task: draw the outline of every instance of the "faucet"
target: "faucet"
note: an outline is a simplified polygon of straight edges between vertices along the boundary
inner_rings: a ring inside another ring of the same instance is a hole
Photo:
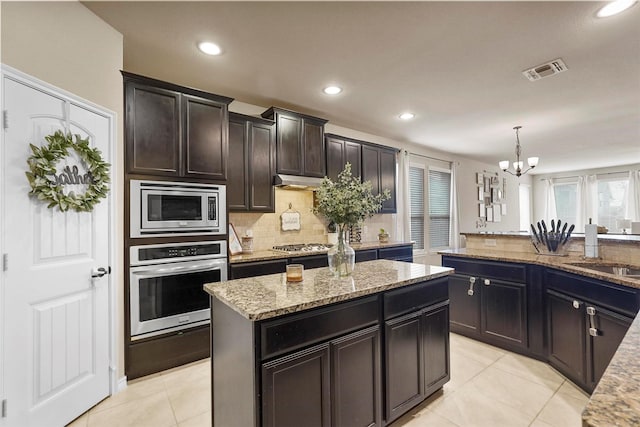
[[[597,224],[592,224],[592,220],[593,219],[589,218],[589,224],[585,225],[584,250],[584,258],[598,258],[598,245]]]

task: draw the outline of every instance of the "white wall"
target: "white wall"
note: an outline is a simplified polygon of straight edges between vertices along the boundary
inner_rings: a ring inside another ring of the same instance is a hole
[[[111,188],[122,189],[123,153],[123,93],[122,78],[119,72],[123,63],[123,36],[91,12],[79,2],[6,2],[1,2],[1,62],[5,64],[115,112],[117,116],[117,154],[112,161],[119,173]],[[123,257],[119,255],[113,266],[117,285],[119,336],[118,378],[124,376],[123,286]],[[116,223],[117,248],[120,255],[123,247],[123,210],[119,208]],[[119,191],[115,206],[123,206],[123,192]]]

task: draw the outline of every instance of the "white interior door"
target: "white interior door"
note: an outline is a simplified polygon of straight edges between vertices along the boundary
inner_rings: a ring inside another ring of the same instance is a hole
[[[8,256],[7,268],[4,272],[4,389],[7,402],[7,426],[63,426],[109,395],[109,276],[92,279],[92,269],[109,266],[109,199],[102,199],[91,213],[62,212],[28,195],[29,187],[25,174],[30,143],[41,145],[46,142],[43,137],[59,129],[90,138],[91,145],[100,149],[104,159],[110,163],[111,119],[79,103],[9,76],[3,76],[3,107],[7,115],[2,161],[3,201],[4,212],[3,249]]]

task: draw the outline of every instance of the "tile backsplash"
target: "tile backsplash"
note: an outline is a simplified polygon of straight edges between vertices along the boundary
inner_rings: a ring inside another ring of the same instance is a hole
[[[254,239],[253,250],[265,250],[279,244],[306,243],[327,243],[326,221],[324,217],[312,214],[313,202],[313,191],[288,190],[275,188],[275,213],[242,213],[230,212],[228,221],[232,223],[239,237],[245,236],[247,230],[252,230]],[[385,228],[391,235],[392,241],[395,228],[395,214],[379,214],[365,221],[362,230],[362,241],[372,241],[377,239],[378,229]],[[301,229],[293,231],[282,231],[280,215],[289,209],[291,203],[291,209],[300,213]]]

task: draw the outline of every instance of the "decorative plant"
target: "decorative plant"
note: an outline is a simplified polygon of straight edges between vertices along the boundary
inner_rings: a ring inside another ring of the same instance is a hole
[[[384,228],[380,228],[379,233],[381,235],[385,235],[386,233]]]
[[[368,181],[361,183],[359,177],[354,177],[351,172],[351,164],[347,163],[344,170],[339,174],[335,182],[325,176],[316,193],[317,204],[314,208],[314,213],[323,215],[330,221],[334,222],[340,228],[360,223],[365,219],[371,217],[380,210],[384,201],[390,198],[390,191],[387,189],[375,196],[372,192],[372,184]]]

